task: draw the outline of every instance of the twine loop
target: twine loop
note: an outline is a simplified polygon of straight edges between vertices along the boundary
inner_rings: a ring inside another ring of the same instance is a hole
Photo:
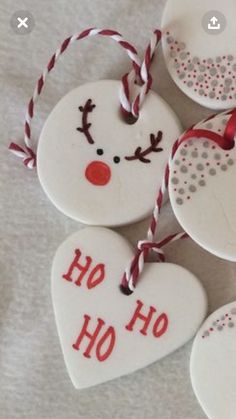
[[[151,63],[157,46],[161,38],[161,33],[158,29],[154,31],[145,53],[143,63],[140,59],[136,49],[129,41],[125,40],[119,32],[109,29],[89,28],[78,34],[73,35],[64,40],[62,44],[52,56],[37,82],[34,90],[33,95],[29,101],[25,117],[24,132],[24,144],[18,144],[18,142],[11,142],[9,147],[10,151],[18,157],[22,159],[23,163],[27,168],[32,169],[36,167],[37,161],[37,151],[31,137],[31,126],[35,111],[35,104],[41,94],[46,82],[47,77],[54,68],[57,62],[62,55],[74,42],[93,36],[100,36],[109,38],[117,43],[124,49],[131,61],[133,69],[128,73],[122,77],[119,95],[121,111],[127,121],[135,122],[138,118],[142,104],[152,85],[152,78],[150,72]],[[133,86],[136,81],[140,86],[135,98],[133,99],[132,94]]]

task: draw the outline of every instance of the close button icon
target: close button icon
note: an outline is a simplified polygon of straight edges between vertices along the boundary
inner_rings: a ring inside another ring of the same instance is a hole
[[[24,28],[28,28],[28,23],[27,25],[28,17],[26,17],[23,19],[19,17],[17,19],[19,23],[17,26],[17,28],[21,28],[23,26]]]
[[[11,18],[11,26],[13,30],[16,34],[22,35],[29,34],[33,29],[35,25],[35,21],[33,16],[29,11],[25,10],[19,10],[15,12],[14,13]]]

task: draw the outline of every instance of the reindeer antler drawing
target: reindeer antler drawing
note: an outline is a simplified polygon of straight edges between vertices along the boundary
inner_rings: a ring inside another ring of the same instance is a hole
[[[130,156],[126,156],[125,159],[129,161],[135,160],[139,160],[144,163],[149,163],[152,161],[149,159],[145,157],[153,152],[160,152],[164,150],[158,146],[161,141],[163,136],[163,132],[159,130],[156,136],[152,133],[151,135],[150,133],[150,146],[147,148],[143,150],[140,146],[135,149],[134,155]]]
[[[82,127],[78,127],[77,130],[85,135],[86,138],[89,144],[94,144],[94,141],[89,131],[90,127],[91,127],[91,123],[88,122],[88,114],[92,112],[96,105],[92,103],[92,99],[88,99],[85,104],[84,106],[79,106],[79,111],[82,112]]]

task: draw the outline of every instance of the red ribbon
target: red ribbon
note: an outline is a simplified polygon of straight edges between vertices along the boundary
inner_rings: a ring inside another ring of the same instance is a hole
[[[233,148],[235,144],[236,126],[236,109],[234,109],[230,118],[227,123],[225,131],[223,135],[218,134],[212,131],[207,130],[203,129],[196,129],[192,128],[185,133],[180,140],[178,145],[191,138],[205,138],[210,140],[214,142],[221,148],[225,150],[229,150]]]

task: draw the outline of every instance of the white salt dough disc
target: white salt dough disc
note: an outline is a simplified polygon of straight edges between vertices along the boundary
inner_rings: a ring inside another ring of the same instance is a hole
[[[110,230],[99,227],[89,227],[70,236],[57,250],[52,267],[52,296],[57,326],[65,361],[71,380],[76,388],[86,388],[133,372],[148,365],[169,354],[191,339],[204,319],[206,312],[206,296],[203,288],[194,275],[178,265],[166,263],[147,263],[134,293],[128,297],[120,292],[119,285],[125,269],[133,256],[131,247],[124,238]],[[139,313],[149,318],[138,318],[130,325],[137,308]],[[84,325],[86,331],[91,334],[89,338],[82,333]],[[97,337],[91,338],[98,326]]]
[[[49,198],[57,208],[69,217],[87,224],[104,225],[120,225],[137,221],[149,215],[153,208],[156,194],[161,182],[165,165],[173,142],[180,133],[180,125],[172,110],[156,93],[150,92],[143,105],[139,119],[135,124],[129,125],[123,121],[119,111],[120,107],[118,94],[121,82],[106,80],[83,85],[70,92],[58,103],[46,121],[40,137],[38,151],[38,173],[41,184]],[[153,147],[157,151],[151,151],[151,140],[155,141]],[[94,108],[88,105],[91,98]],[[142,150],[134,156],[139,146]],[[127,156],[135,159],[127,160]],[[84,132],[76,128],[82,128]],[[143,161],[139,160],[138,154]]]
[[[211,109],[226,109],[236,106],[236,55],[234,49],[236,34],[235,18],[236,10],[236,5],[235,0],[228,0],[224,2],[221,0],[206,0],[202,1],[190,0],[168,0],[165,9],[162,22],[163,38],[163,47],[165,59],[170,75],[181,90],[192,99],[196,102]],[[218,20],[213,22],[214,17]]]
[[[197,243],[208,251],[226,260],[236,261],[236,195],[235,190],[236,168],[236,147],[230,150],[223,150],[215,143],[205,138],[194,138],[182,143],[178,149],[170,166],[170,171],[169,192],[171,204],[174,212],[179,222],[183,228]],[[197,128],[209,130],[222,135],[225,129],[226,124],[230,117],[222,114],[219,115],[207,122],[198,124]]]
[[[192,385],[199,402],[207,415],[209,419],[235,419],[236,415],[236,320],[236,301],[222,307],[212,314],[205,322],[196,336],[193,346],[190,365]]]

